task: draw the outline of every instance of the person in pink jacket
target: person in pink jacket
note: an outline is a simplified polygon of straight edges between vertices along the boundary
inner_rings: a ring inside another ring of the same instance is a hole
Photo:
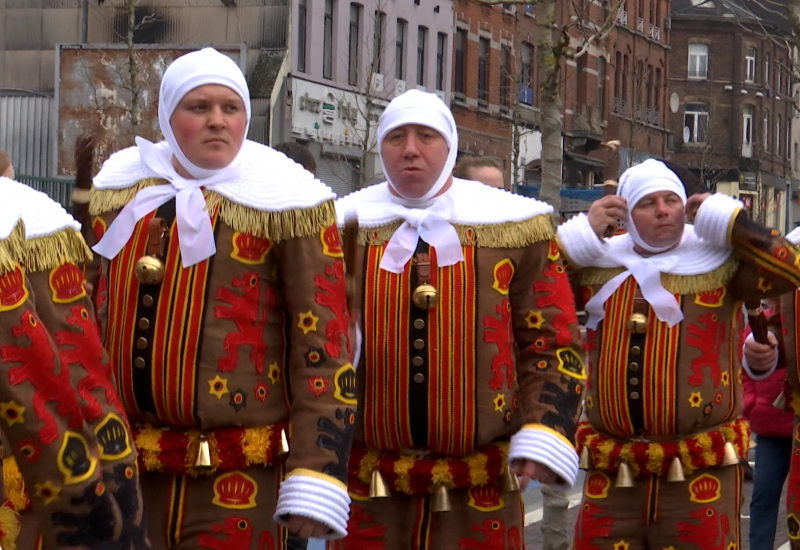
[[[780,497],[789,468],[792,450],[793,414],[791,410],[783,410],[775,406],[776,399],[784,390],[786,368],[777,368],[765,377],[753,373],[748,367],[749,344],[744,344],[745,366],[743,374],[743,414],[749,421],[751,433],[755,435],[756,442],[754,480],[750,506],[750,522],[749,541],[751,550],[773,550]]]

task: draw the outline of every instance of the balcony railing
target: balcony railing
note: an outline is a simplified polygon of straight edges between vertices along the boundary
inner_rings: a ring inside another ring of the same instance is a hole
[[[628,25],[628,16],[627,11],[621,10],[618,14],[617,19],[617,23],[621,25],[626,26]]]
[[[660,41],[661,37],[660,36],[660,27],[650,24],[649,27],[649,35],[652,39]]]

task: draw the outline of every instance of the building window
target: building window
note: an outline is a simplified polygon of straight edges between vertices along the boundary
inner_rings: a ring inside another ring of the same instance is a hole
[[[510,47],[503,45],[500,50],[499,99],[500,107],[507,110],[510,105],[510,74],[511,69],[510,65],[511,56]]]
[[[706,104],[696,103],[687,103],[684,118],[684,125],[688,132],[685,136],[687,143],[705,143],[709,117],[708,108]]]
[[[405,46],[407,26],[407,21],[398,18],[397,22],[396,43],[395,60],[396,78],[399,80],[405,80]]]
[[[704,79],[708,77],[708,46],[704,44],[689,44],[688,57],[688,78],[695,78]]]
[[[298,7],[298,40],[297,47],[298,53],[297,62],[298,70],[302,72],[306,72],[306,57],[307,35],[307,0],[299,0]]]
[[[770,53],[765,51],[764,74],[764,84],[768,87],[770,87]]]
[[[521,103],[528,105],[533,105],[533,100],[532,69],[533,47],[531,44],[523,42],[521,46],[520,81],[520,95],[519,99]]]
[[[447,35],[443,33],[437,33],[437,55],[436,78],[436,90],[444,90],[445,72],[446,47],[447,39]]]
[[[454,71],[454,76],[455,80],[454,85],[454,92],[461,94],[465,94],[465,63],[467,40],[467,31],[463,29],[456,29],[455,36],[455,56],[454,60],[455,64]]]
[[[746,69],[745,74],[745,78],[746,82],[755,82],[756,64],[756,47],[747,47],[745,54]]]
[[[752,157],[753,127],[753,107],[749,105],[745,105],[743,108],[743,127],[742,150],[742,157]]]
[[[478,90],[477,99],[484,102],[488,101],[488,83],[489,61],[490,39],[481,37],[479,40],[478,63]]]
[[[359,40],[361,17],[361,6],[352,2],[350,5],[350,17],[348,42],[349,46],[348,53],[348,83],[351,85],[358,85],[359,59]]]
[[[768,109],[764,109],[764,114],[762,132],[763,132],[762,139],[764,152],[768,152],[770,150],[769,145],[769,133],[768,135],[770,125],[769,120],[770,118]]]
[[[601,115],[605,112],[605,59],[602,57],[598,57],[597,72],[597,90],[596,103],[598,111]]]
[[[374,18],[373,41],[373,50],[372,71],[375,73],[382,74],[382,64],[386,19],[386,15],[384,12],[376,10]]]
[[[418,85],[423,86],[425,85],[425,59],[428,28],[420,26],[418,27],[417,50],[417,76],[416,81]]]
[[[333,41],[333,24],[334,0],[325,0],[323,39],[323,78],[332,79]]]
[[[775,152],[778,156],[782,153],[781,148],[782,124],[782,120],[779,114],[776,117],[776,122],[775,145]]]

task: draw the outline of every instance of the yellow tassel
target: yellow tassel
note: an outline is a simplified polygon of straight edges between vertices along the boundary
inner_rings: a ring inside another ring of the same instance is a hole
[[[680,458],[677,456],[674,457],[669,469],[667,479],[670,482],[678,482],[685,481],[685,478],[682,465]]]
[[[619,464],[617,476],[616,481],[616,487],[623,488],[627,488],[634,487],[634,483],[632,475],[630,470],[630,466],[624,461]]]
[[[431,508],[433,512],[447,512],[451,511],[451,506],[448,489],[442,484],[437,484],[434,489],[432,500]]]
[[[389,490],[380,472],[377,469],[372,471],[369,493],[369,498],[384,498],[390,496]]]
[[[16,550],[21,527],[20,514],[5,502],[0,508],[0,550]]]
[[[196,459],[194,465],[197,468],[207,468],[211,467],[210,450],[208,440],[205,434],[201,434],[199,439]]]
[[[25,484],[14,457],[7,457],[3,459],[2,472],[5,495],[9,500],[16,510],[24,510],[30,505],[25,490]]]

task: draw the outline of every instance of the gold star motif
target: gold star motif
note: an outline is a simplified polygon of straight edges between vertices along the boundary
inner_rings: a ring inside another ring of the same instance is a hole
[[[526,317],[526,321],[528,328],[533,328],[537,329],[541,327],[544,321],[544,317],[540,311],[529,311]]]
[[[319,318],[314,315],[310,309],[309,311],[299,314],[299,320],[297,325],[303,332],[303,334],[308,334],[309,332],[313,332],[317,330],[317,323]]]
[[[49,481],[35,485],[35,495],[43,501],[45,505],[49,504],[57,499],[60,493],[60,487]]]
[[[9,426],[19,423],[24,423],[24,416],[25,408],[14,401],[12,401],[5,403],[0,403],[0,416],[6,421]]]
[[[628,550],[629,548],[629,543],[623,540],[622,540],[613,544],[613,550]]]
[[[721,382],[723,386],[727,387],[729,383],[729,373],[727,372],[722,372],[720,378],[720,382]]]
[[[208,380],[209,390],[209,394],[216,396],[219,400],[224,395],[228,393],[227,383],[227,379],[221,378],[218,374],[213,379]]]
[[[689,397],[688,400],[691,406],[691,407],[696,408],[700,407],[702,403],[702,398],[700,392],[692,392]]]
[[[757,285],[757,289],[763,293],[769,292],[771,290],[772,286],[765,278],[759,276]]]
[[[494,399],[493,398],[494,406],[494,410],[498,412],[502,412],[505,406],[505,398],[503,394],[498,393]]]
[[[273,385],[278,383],[280,379],[280,372],[277,361],[269,364],[267,377]]]

